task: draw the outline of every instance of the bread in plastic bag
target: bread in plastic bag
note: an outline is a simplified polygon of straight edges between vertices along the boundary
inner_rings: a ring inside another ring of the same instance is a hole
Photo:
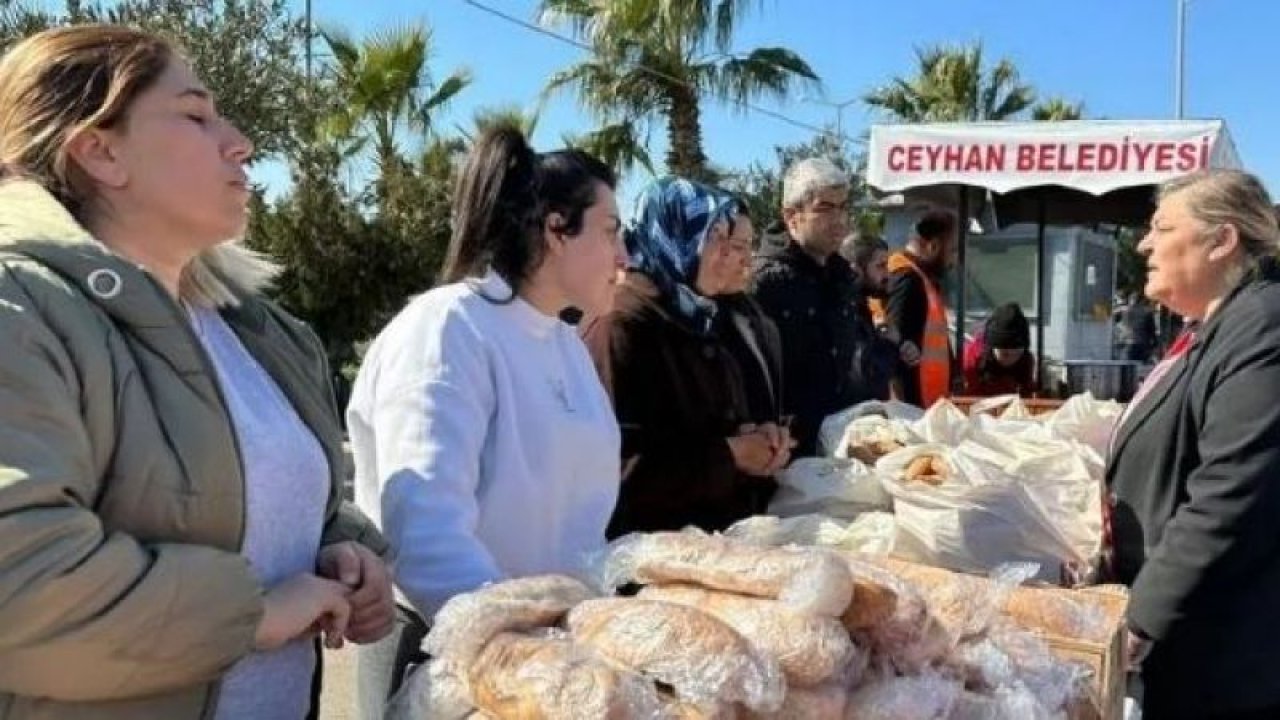
[[[661,708],[658,717],[662,720],[738,720],[739,714],[733,705],[720,703],[696,703],[679,699],[664,693],[660,693]]]
[[[848,704],[850,692],[843,683],[828,683],[810,688],[789,687],[781,709],[771,713],[747,713],[747,720],[838,720],[844,717]]]
[[[713,589],[778,600],[798,610],[838,618],[848,606],[852,592],[852,582],[847,565],[834,553],[814,548],[763,548],[722,536],[715,536],[694,530],[629,535],[612,543],[603,565],[603,582],[606,588],[615,589],[629,583],[652,584],[690,583]]]
[[[888,555],[893,551],[897,533],[896,520],[891,512],[867,512],[859,515],[851,522],[816,514],[784,518],[768,515],[754,516],[738,522],[724,531],[724,536],[755,545],[777,547],[791,545],[823,547],[845,553],[879,555]]]
[[[832,517],[851,520],[863,512],[890,509],[891,497],[884,489],[872,468],[857,460],[829,458],[799,458],[778,475],[778,488],[769,506],[769,513],[782,517],[819,513]]]
[[[584,602],[569,612],[567,622],[574,639],[610,661],[672,687],[678,698],[698,704],[740,703],[753,710],[770,711],[780,707],[785,693],[785,682],[777,661],[760,652],[738,633],[721,621],[703,611],[681,605],[631,598],[601,598]]]
[[[833,454],[835,458],[848,458],[872,465],[881,457],[903,447],[923,442],[912,430],[910,425],[907,421],[876,415],[865,415],[854,419],[847,425],[839,445]]]
[[[437,659],[414,668],[405,679],[400,688],[390,700],[384,718],[389,720],[462,720],[471,716],[474,710],[466,680],[466,669],[456,663]]]
[[[838,620],[793,610],[776,601],[687,586],[648,586],[637,596],[642,599],[674,603],[699,609],[723,621],[765,654],[777,660],[790,686],[811,687],[835,678],[853,681],[846,673],[866,663],[854,663],[855,655],[866,653],[853,645],[848,632]]]
[[[844,720],[947,720],[963,689],[958,680],[927,669],[918,675],[898,676],[891,674],[871,679],[850,696]]]
[[[655,717],[660,707],[657,691],[651,681],[637,674],[617,669],[562,634],[542,634],[500,633],[489,642],[471,667],[468,677],[473,702],[479,710],[506,720],[556,720],[569,717],[598,718],[605,720],[628,720]]]
[[[1114,629],[1107,614],[1102,608],[1068,596],[1062,591],[1055,591],[1033,588],[1020,587],[1013,590],[1005,600],[1002,612],[1022,627],[1062,636],[1102,643],[1107,642]]]
[[[867,401],[853,406],[825,418],[819,428],[818,445],[824,455],[833,457],[842,452],[846,433],[850,425],[857,419],[867,417],[879,417],[905,424],[916,421],[923,415],[923,411],[918,407],[898,401]]]
[[[1000,701],[992,705],[998,712],[1016,703],[1020,707],[1033,706],[1035,711],[1023,717],[1047,718],[1063,716],[1078,700],[1087,700],[1090,690],[1087,681],[1092,672],[1083,665],[1063,660],[1055,656],[1042,638],[1005,620],[992,625],[985,636],[968,641],[957,648],[953,661],[959,665],[968,685]]]
[[[597,594],[581,581],[562,575],[543,575],[509,580],[489,585],[472,592],[452,597],[436,615],[431,629],[424,641],[423,648],[432,657],[454,661],[467,668],[490,640],[502,632],[528,630],[556,625],[570,609]]]
[[[876,467],[887,490],[894,496],[895,514],[899,531],[894,553],[923,563],[959,571],[984,573],[1006,562],[1032,562],[1040,566],[1040,580],[1057,581],[1064,563],[1082,563],[1087,561],[1025,484],[1010,479],[1007,475],[993,472],[966,454],[964,446],[954,450],[937,445],[922,445],[903,449],[883,458]],[[935,484],[904,479],[910,464],[922,455],[944,458],[950,475]]]
[[[843,625],[857,638],[865,638],[876,655],[898,669],[909,672],[918,671],[951,651],[957,639],[944,628],[933,615],[922,593],[914,586],[885,569],[861,559],[848,557],[846,561],[854,578],[855,588],[853,600],[842,618]]]
[[[1038,568],[1029,563],[1008,563],[995,568],[987,578],[951,572],[938,568],[905,562],[892,558],[865,558],[868,562],[883,568],[916,588],[923,596],[931,612],[956,640],[981,635],[1005,606],[1008,599],[1018,586],[1036,574]]]

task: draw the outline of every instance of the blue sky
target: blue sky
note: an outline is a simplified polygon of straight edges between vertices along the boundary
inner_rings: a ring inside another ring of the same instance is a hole
[[[915,47],[925,44],[983,42],[989,62],[1007,56],[1042,94],[1084,101],[1089,117],[1126,118],[1171,118],[1174,111],[1174,55],[1177,0],[765,0],[736,34],[735,49],[778,44],[800,53],[823,78],[827,102],[853,99],[897,74],[911,73]],[[1263,177],[1274,194],[1280,191],[1280,61],[1274,29],[1280,26],[1280,3],[1275,0],[1189,0],[1187,30],[1186,117],[1220,117],[1227,121],[1245,166]],[[441,75],[459,67],[469,67],[476,80],[441,116],[446,125],[467,124],[475,108],[513,103],[532,107],[548,75],[582,57],[583,51],[503,21],[460,0],[313,0],[316,20],[348,26],[356,35],[398,23],[425,22],[435,34],[431,70]],[[703,117],[705,149],[716,165],[742,168],[756,160],[773,161],[773,145],[806,141],[813,133],[768,117],[708,104]],[[591,129],[595,121],[576,106],[572,96],[564,94],[546,106],[533,143],[542,150],[557,146],[562,132]],[[815,125],[833,123],[837,111],[820,103],[796,99],[783,106],[761,103],[799,121]],[[877,117],[858,101],[843,110],[845,132],[855,136]],[[534,19],[537,3],[533,0],[483,0],[487,4],[518,17]],[[661,124],[651,139],[658,159],[666,146]],[[280,173],[264,167],[257,175],[275,189]],[[633,195],[643,176],[629,179],[622,195]]]

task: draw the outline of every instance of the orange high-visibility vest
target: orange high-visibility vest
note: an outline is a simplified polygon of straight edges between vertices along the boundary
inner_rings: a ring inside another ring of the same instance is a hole
[[[940,290],[929,276],[916,265],[907,254],[901,252],[892,254],[888,264],[890,273],[908,269],[916,273],[921,280],[926,293],[927,303],[927,316],[920,349],[921,361],[917,368],[922,406],[926,408],[931,407],[937,400],[950,395],[951,367],[950,336],[947,323],[946,306]]]

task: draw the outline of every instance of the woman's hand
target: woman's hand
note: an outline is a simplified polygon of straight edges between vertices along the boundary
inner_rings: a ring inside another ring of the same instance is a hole
[[[790,452],[796,443],[791,437],[788,429],[773,423],[766,423],[760,426],[748,425],[741,427],[739,435],[728,439],[735,463],[739,470],[752,476],[770,477],[787,465],[790,459]]]
[[[274,650],[300,637],[318,631],[324,631],[326,635],[325,646],[333,648],[341,647],[343,634],[346,630],[351,611],[348,600],[351,590],[342,583],[321,578],[309,573],[296,575],[272,588],[264,598],[264,611],[255,635],[254,648],[259,651]]]

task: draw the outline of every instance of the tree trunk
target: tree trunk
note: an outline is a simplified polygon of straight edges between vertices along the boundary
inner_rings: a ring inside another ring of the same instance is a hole
[[[667,155],[667,169],[669,173],[693,180],[707,180],[710,174],[706,165],[707,159],[703,152],[702,147],[698,97],[695,91],[687,87],[681,85],[668,87],[668,123],[669,145]]]

